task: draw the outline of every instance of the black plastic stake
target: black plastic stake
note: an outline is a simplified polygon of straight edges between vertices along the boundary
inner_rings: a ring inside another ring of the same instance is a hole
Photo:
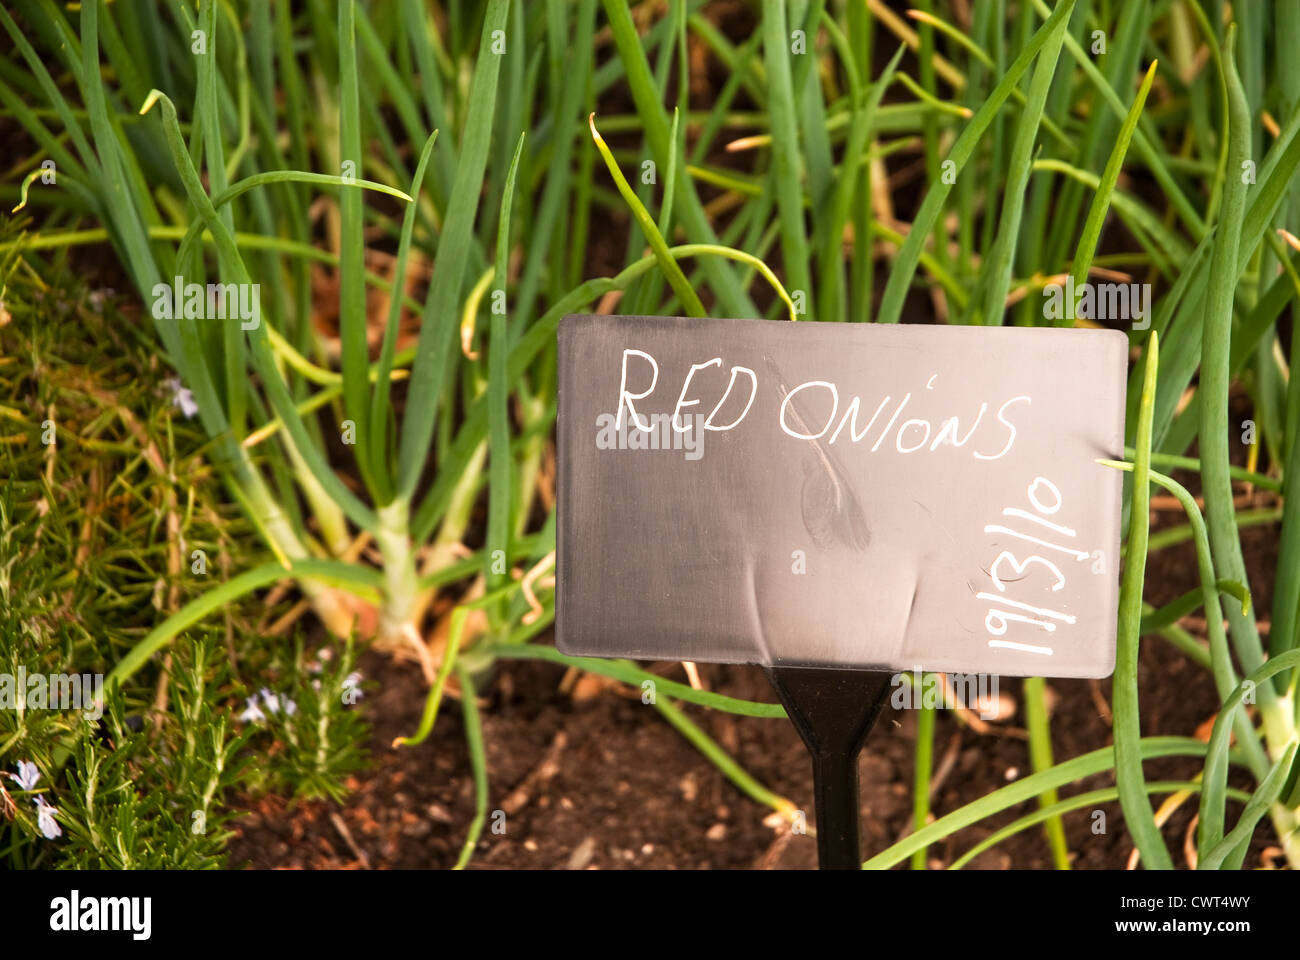
[[[861,869],[858,755],[889,693],[891,673],[844,669],[773,666],[765,669],[770,680],[813,759],[815,807],[820,869]]]

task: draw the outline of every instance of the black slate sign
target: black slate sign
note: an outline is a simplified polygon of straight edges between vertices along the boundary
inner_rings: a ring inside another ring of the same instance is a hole
[[[559,326],[557,646],[574,655],[906,671],[1102,677],[1113,671],[1118,592],[1121,474],[1094,461],[1122,456],[1127,338],[1115,331],[568,315]]]

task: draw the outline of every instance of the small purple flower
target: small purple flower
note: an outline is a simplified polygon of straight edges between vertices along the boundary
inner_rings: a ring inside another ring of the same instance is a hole
[[[165,382],[172,394],[172,404],[178,408],[187,419],[193,418],[199,411],[198,406],[190,389],[184,386],[179,378],[171,377]]]
[[[265,722],[268,714],[272,716],[283,713],[287,717],[295,715],[297,711],[297,704],[286,695],[278,695],[268,688],[264,687],[247,700],[247,708],[240,714],[240,719],[245,722]]]
[[[240,714],[239,718],[242,722],[249,723],[259,723],[263,722],[267,719],[257,703],[257,696],[255,695],[247,699],[247,708]]]
[[[33,762],[25,761],[17,761],[18,774],[8,774],[18,785],[23,790],[29,791],[34,789],[40,778],[39,770]]]
[[[43,796],[36,796],[35,801],[38,811],[38,826],[46,839],[54,839],[62,835],[62,831],[55,818],[57,810],[46,801]]]

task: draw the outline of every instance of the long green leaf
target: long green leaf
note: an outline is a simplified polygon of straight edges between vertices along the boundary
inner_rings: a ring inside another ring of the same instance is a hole
[[[1089,209],[1075,255],[1072,273],[1075,289],[1082,289],[1088,277],[1096,247],[1125,156],[1152,84],[1158,63],[1153,60],[1147,71],[1132,105],[1122,125]]]
[[[499,221],[494,277],[502,302],[493,302],[490,313],[488,402],[490,471],[487,545],[484,574],[490,591],[497,589],[510,579],[509,535],[511,515],[513,463],[510,448],[510,427],[508,367],[509,355],[509,321],[504,301],[507,284],[511,211],[519,162],[526,136],[521,132],[505,183]]]
[[[628,206],[642,231],[667,281],[689,314],[695,317],[703,317],[707,315],[701,302],[678,265],[668,251],[668,246],[650,214],[627,182],[604,140],[596,129],[594,113],[588,118],[592,138],[614,180],[620,195]]]
[[[1121,587],[1115,673],[1113,683],[1114,745],[1117,786],[1127,828],[1141,854],[1145,869],[1172,869],[1172,862],[1157,825],[1145,789],[1142,763],[1137,676],[1143,587],[1149,529],[1150,452],[1158,360],[1159,336],[1153,332],[1147,346],[1146,377],[1140,406],[1133,470],[1134,478],[1126,556]]]
[[[457,331],[457,309],[490,142],[501,57],[493,52],[494,32],[504,31],[509,0],[490,0],[485,14],[467,110],[467,123],[460,146],[460,156],[422,322],[401,431],[397,495],[410,499],[428,459],[450,351]]]

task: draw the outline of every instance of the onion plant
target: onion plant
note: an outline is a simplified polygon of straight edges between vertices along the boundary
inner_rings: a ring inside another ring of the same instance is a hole
[[[1033,773],[937,819],[929,799],[934,723],[919,724],[914,831],[866,865],[925,864],[928,845],[1029,799],[1040,807],[979,843],[955,867],[1015,832],[1042,824],[1056,865],[1069,866],[1062,816],[1117,798],[1143,866],[1173,866],[1160,827],[1175,807],[1198,797],[1197,867],[1240,867],[1258,822],[1269,819],[1292,866],[1300,866],[1296,753],[1300,607],[1300,443],[1300,355],[1291,330],[1300,300],[1300,221],[1300,78],[1285,60],[1300,44],[1300,13],[1286,0],[1226,5],[1210,0],[1125,5],[1086,0],[917,4],[904,18],[876,0],[762,0],[746,36],[702,0],[395,3],[91,0],[74,10],[49,0],[21,0],[0,14],[14,51],[0,60],[0,109],[32,142],[4,192],[37,226],[2,249],[108,244],[152,321],[162,360],[194,398],[212,464],[267,546],[267,561],[240,570],[158,624],[114,668],[108,685],[121,685],[188,629],[235,599],[289,580],[325,629],[417,657],[431,690],[416,742],[430,733],[450,683],[459,687],[480,803],[461,864],[483,827],[488,788],[474,680],[496,658],[548,659],[631,683],[652,676],[636,664],[565,658],[540,640],[553,620],[555,329],[562,314],[594,309],[836,322],[1098,325],[1095,317],[1055,316],[1043,306],[1048,285],[1118,277],[1156,291],[1147,314],[1119,319],[1132,343],[1127,449],[1126,540],[1113,697],[1114,746],[1064,760],[1053,757],[1046,684],[1025,684]],[[1141,735],[1136,659],[1140,642],[1168,642],[1212,676],[1222,702],[1211,738]],[[674,699],[753,716],[782,717],[779,706],[736,700],[657,677],[660,712],[751,797],[789,816],[795,805],[758,783],[672,703]],[[1197,552],[1197,589],[1159,610],[1142,599],[1148,553],[1190,538]],[[258,286],[256,317],[218,321],[158,306],[181,283]],[[1239,530],[1265,523],[1279,544],[1270,611],[1254,606]],[[1186,512],[1186,526],[1150,533],[1150,484],[1169,491]],[[1147,781],[1143,762],[1174,755],[1204,764],[1194,780]],[[1246,464],[1231,463],[1242,396],[1251,409]],[[1111,770],[1116,786],[1061,798],[1058,789]],[[1254,780],[1246,794],[1226,787],[1230,763]],[[443,631],[432,630],[441,597],[454,600]],[[1179,623],[1202,609],[1203,639]],[[1182,471],[1202,497],[1161,471]],[[920,188],[913,206],[894,183]],[[704,57],[725,69],[699,76]]]

